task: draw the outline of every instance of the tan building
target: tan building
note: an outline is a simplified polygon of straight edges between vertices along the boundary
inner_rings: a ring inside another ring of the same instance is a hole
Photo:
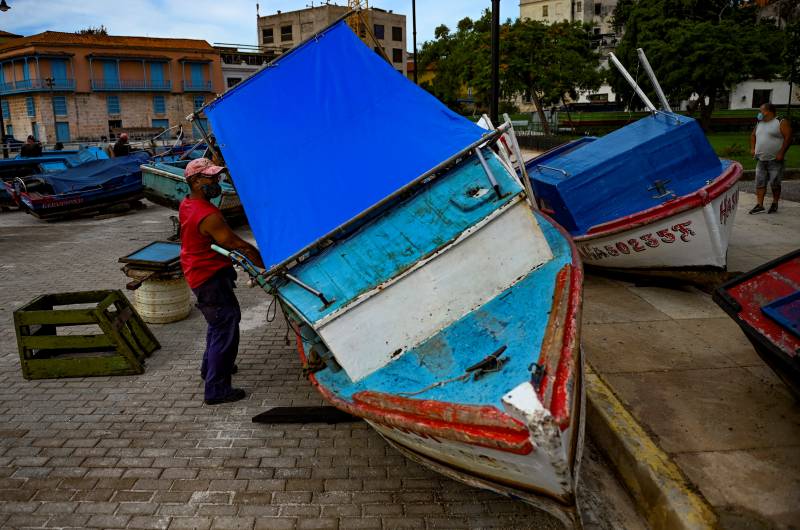
[[[332,4],[324,4],[319,6],[290,12],[282,12],[257,18],[259,44],[264,50],[272,48],[281,53],[300,43],[326,27],[348,12],[349,7]],[[360,35],[366,44],[375,49],[381,47],[395,69],[406,75],[407,54],[406,49],[406,16],[377,8],[369,8],[367,17],[372,32],[378,42],[377,46],[368,35]]]
[[[588,0],[584,1],[568,0],[520,0],[520,18],[535,20],[547,23],[552,23],[565,21],[586,23],[592,27],[592,33],[596,36],[598,47],[613,47],[616,43],[613,26],[613,13],[618,0]]]
[[[11,38],[0,44],[0,92],[7,133],[23,140],[29,133],[47,143],[111,139],[121,130],[128,130],[132,136],[150,137],[160,130],[185,122],[185,117],[224,90],[222,79],[219,52],[204,40],[116,36],[68,33],[49,31],[27,37]]]

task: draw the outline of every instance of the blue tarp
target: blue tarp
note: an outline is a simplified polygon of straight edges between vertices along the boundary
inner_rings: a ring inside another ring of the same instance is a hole
[[[485,131],[452,111],[411,82],[357,38],[345,23],[341,21],[222,96],[205,109],[267,266],[280,263],[478,139]]]
[[[544,200],[554,211],[554,218],[573,235],[581,235],[593,226],[656,206],[667,200],[696,191],[721,174],[730,162],[719,160],[696,121],[688,117],[657,115],[644,118],[595,140],[583,139],[528,162],[527,166],[537,197]],[[668,181],[666,188],[675,194],[662,198],[655,198],[659,194],[652,188],[657,180]]]
[[[78,191],[101,186],[114,186],[128,182],[132,179],[138,179],[141,183],[141,174],[140,165],[150,160],[147,152],[137,152],[128,156],[89,161],[77,167],[58,172],[37,176],[52,186],[55,194],[59,194],[74,191]]]

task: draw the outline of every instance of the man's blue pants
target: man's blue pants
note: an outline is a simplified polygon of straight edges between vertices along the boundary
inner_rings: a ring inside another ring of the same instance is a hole
[[[204,396],[206,400],[219,399],[229,394],[232,388],[231,379],[233,367],[238,353],[239,337],[239,325],[241,314],[239,303],[234,293],[236,273],[232,267],[225,267],[193,291],[198,301],[197,305],[207,322],[206,348],[203,357],[201,368],[201,376],[205,381],[205,389]]]

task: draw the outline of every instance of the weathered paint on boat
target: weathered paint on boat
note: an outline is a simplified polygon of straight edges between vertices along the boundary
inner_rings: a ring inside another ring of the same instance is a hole
[[[714,292],[713,299],[740,327],[752,344],[759,355],[787,385],[796,397],[800,401],[800,249],[769,262],[724,284]]]
[[[183,172],[188,161],[177,161],[175,162],[155,162],[144,164],[141,167],[145,198],[153,202],[177,210],[181,201],[189,192],[189,187],[183,176]],[[243,210],[237,194],[232,185],[228,182],[229,178],[223,178],[221,185],[223,189],[220,197],[215,198],[210,201],[221,210],[226,217],[231,217],[243,214]]]

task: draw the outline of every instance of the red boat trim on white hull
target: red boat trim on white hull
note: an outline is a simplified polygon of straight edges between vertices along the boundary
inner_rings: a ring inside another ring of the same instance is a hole
[[[701,267],[725,268],[727,264],[727,250],[734,222],[739,189],[738,181],[742,171],[741,165],[734,163],[716,179],[696,192],[633,215],[594,227],[585,235],[574,238],[583,262],[596,267],[639,269],[667,269]]]

